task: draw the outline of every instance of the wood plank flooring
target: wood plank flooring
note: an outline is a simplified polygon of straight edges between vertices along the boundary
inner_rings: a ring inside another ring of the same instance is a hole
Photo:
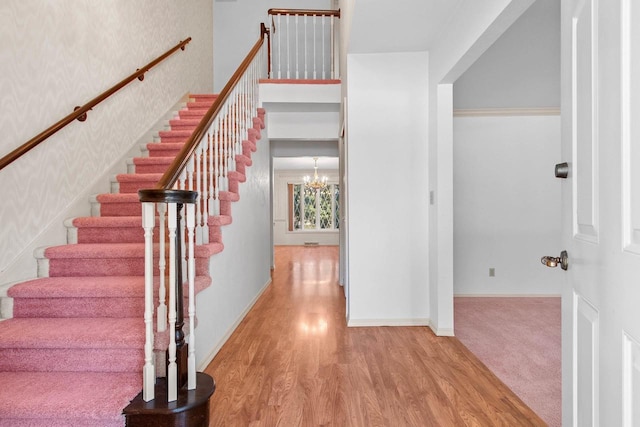
[[[217,389],[211,401],[210,426],[535,426],[545,426],[544,422],[536,415],[454,337],[436,337],[427,327],[384,327],[346,328],[343,287],[338,285],[338,247],[276,247],[276,267],[272,283],[205,371],[216,379]]]

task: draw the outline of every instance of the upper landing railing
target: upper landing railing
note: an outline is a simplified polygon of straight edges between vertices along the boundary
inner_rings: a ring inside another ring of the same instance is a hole
[[[186,45],[192,40],[189,36],[187,39],[179,43],[154,60],[138,69],[132,74],[83,105],[75,107],[74,111],[60,120],[5,156],[0,159],[0,170],[7,166],[50,137],[71,123],[76,120],[83,122],[87,119],[87,112],[135,80],[143,81],[145,73],[179,50],[185,50]]]
[[[340,10],[281,9],[269,9],[270,26],[268,77],[272,79],[319,80],[340,79],[339,54],[339,27],[335,21],[340,18]]]

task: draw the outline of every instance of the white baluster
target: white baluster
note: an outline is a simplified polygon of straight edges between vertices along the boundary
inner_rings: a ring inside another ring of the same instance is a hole
[[[282,63],[281,44],[282,46],[281,35],[282,30],[281,23],[281,15],[277,15],[277,35],[278,57],[278,79],[282,79],[282,73],[281,71],[282,67]]]
[[[188,161],[186,168],[186,176],[185,187],[183,187],[183,189],[187,189],[191,191],[194,191],[194,177],[195,163],[194,158],[195,157],[191,156]]]
[[[218,128],[214,134],[214,186],[213,207],[211,208],[213,215],[220,215],[219,199],[219,195],[221,174],[221,168],[220,143],[221,127],[222,121],[217,121]]]
[[[330,78],[335,80],[336,76],[336,72],[335,74],[336,69],[335,40],[335,27],[334,25],[335,21],[335,17],[331,15],[330,19],[331,31],[330,33],[331,37],[331,54],[330,52],[331,60],[331,74]]]
[[[316,15],[313,15],[313,21],[312,19],[313,25],[313,80],[317,79],[317,59],[316,44],[317,46],[316,30],[317,22],[318,20]]]
[[[199,229],[200,243],[209,244],[209,236],[208,221],[209,213],[208,209],[209,201],[209,187],[206,183],[210,176],[209,167],[209,159],[213,153],[209,149],[210,129],[206,136],[201,143],[202,151],[202,156],[201,163],[198,162],[201,168],[202,181],[201,190],[199,190],[199,201],[196,207],[198,213],[197,222]]]
[[[232,117],[233,129],[232,127],[233,134],[234,156],[238,153],[239,135],[239,129],[240,127],[239,114],[238,91],[234,89],[233,94],[232,113],[233,111]]]
[[[242,110],[244,104],[242,99],[244,95],[243,96],[242,88],[244,76],[239,83],[238,89],[237,114],[237,122],[238,120],[237,129],[237,152],[242,153],[242,142],[246,133],[244,133],[246,124],[244,123],[243,116],[243,108]]]
[[[232,113],[231,106],[227,104],[227,112],[225,117],[227,124],[227,136],[225,141],[225,145],[227,149],[225,156],[227,162],[226,169],[225,180],[225,184],[224,191],[228,191],[228,174],[229,170],[236,170],[236,166],[235,161],[233,140],[232,117]]]
[[[286,75],[289,80],[291,77],[291,72],[290,74],[291,69],[290,50],[290,42],[289,21],[289,16],[291,15],[286,15],[285,19],[286,21],[286,35],[287,49],[286,47],[287,57],[286,61],[287,63],[287,73]]]
[[[157,328],[158,332],[162,332],[166,330],[167,324],[166,290],[165,278],[166,266],[165,252],[166,246],[165,233],[166,207],[166,203],[159,203],[157,206],[159,221],[159,263],[159,289],[157,315]]]
[[[196,223],[198,228],[197,239],[197,244],[202,244],[203,240],[202,231],[202,214],[200,206],[203,199],[203,190],[201,185],[202,173],[201,169],[202,153],[202,148],[199,146],[195,151],[194,156],[195,154],[195,190],[198,194],[196,202]]]
[[[326,78],[325,53],[326,48],[325,45],[326,41],[325,30],[325,17],[323,16],[321,17],[322,37],[322,78],[324,79]]]
[[[308,57],[307,53],[308,49],[307,32],[307,27],[308,15],[304,15],[304,68],[304,78],[308,80],[308,61],[307,57]]]
[[[298,15],[294,15],[295,27],[295,59],[296,75],[296,79],[299,79],[299,34],[298,25],[299,19]]]
[[[155,225],[155,208],[154,203],[146,202],[142,204],[142,226],[144,230],[145,242],[145,310],[144,314],[145,332],[144,360],[143,377],[143,401],[149,401],[155,399],[155,367],[153,361],[154,336],[153,325],[154,300],[153,295],[153,229]]]
[[[168,209],[169,250],[169,309],[168,313],[169,323],[169,336],[170,338],[168,350],[169,354],[168,356],[169,362],[167,373],[168,389],[168,402],[177,400],[177,380],[176,347],[175,335],[176,313],[176,253],[177,203],[168,203]]]
[[[189,322],[189,333],[188,356],[187,362],[188,370],[188,390],[196,389],[196,377],[195,344],[195,316],[196,312],[195,299],[195,266],[194,243],[194,204],[186,204],[186,220],[188,236],[188,266],[187,270],[188,278],[188,292],[189,304],[188,308]]]
[[[214,206],[215,200],[214,188],[216,176],[216,152],[214,139],[217,125],[217,121],[214,121],[211,132],[208,135],[209,154],[208,159],[209,163],[208,170],[209,180],[208,203],[208,207],[209,215],[216,215]],[[209,223],[205,217],[205,223]]]
[[[227,108],[226,103],[222,113],[223,115],[221,131],[220,139],[221,137],[220,154],[222,165],[220,187],[220,191],[225,191],[225,183],[224,181],[226,176],[228,165],[227,159],[228,153],[227,142],[228,144],[227,125],[228,125]]]

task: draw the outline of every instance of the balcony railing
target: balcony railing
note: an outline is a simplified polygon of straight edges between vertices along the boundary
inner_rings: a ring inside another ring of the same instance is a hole
[[[270,42],[269,46],[270,58],[268,69],[268,77],[274,79],[317,80],[340,79],[339,54],[339,25],[335,25],[340,17],[340,10],[275,9],[268,10],[270,21]]]

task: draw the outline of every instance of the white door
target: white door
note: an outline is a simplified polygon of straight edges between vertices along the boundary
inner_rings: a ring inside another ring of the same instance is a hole
[[[569,261],[563,299],[563,426],[640,426],[640,2],[636,0],[563,0],[562,7],[562,69],[562,159],[570,164],[569,178],[563,181],[563,238]]]

